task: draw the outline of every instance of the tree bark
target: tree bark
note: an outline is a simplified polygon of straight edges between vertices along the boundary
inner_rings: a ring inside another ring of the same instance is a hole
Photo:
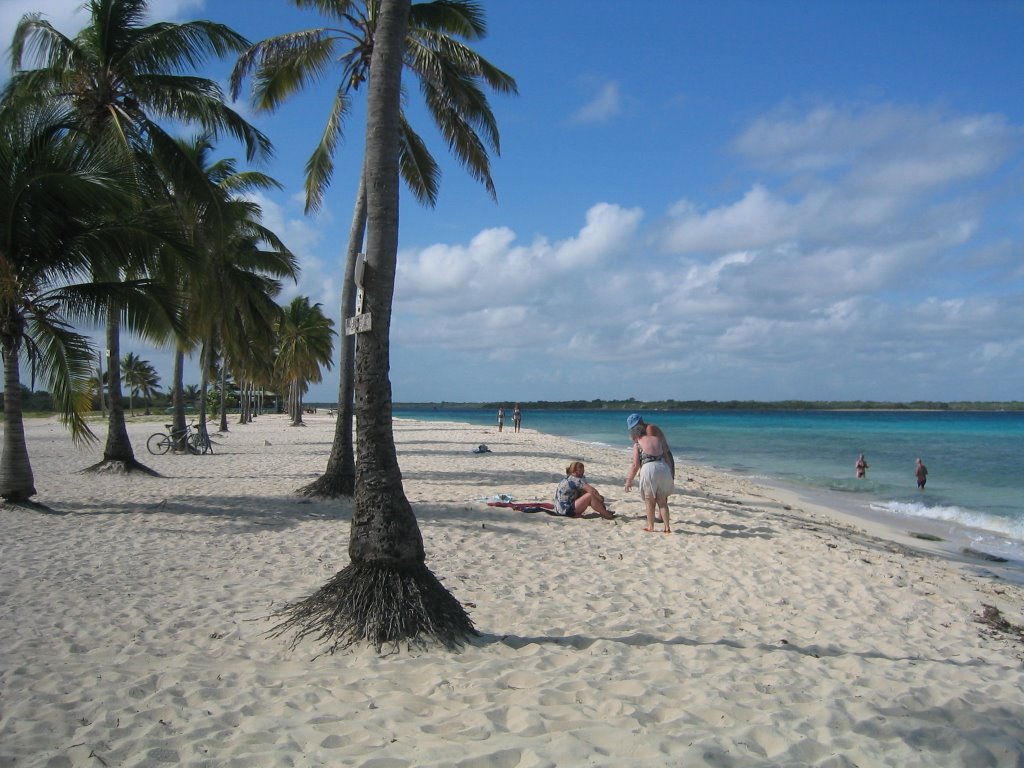
[[[347,251],[340,313],[342,328],[339,367],[339,387],[336,424],[332,448],[324,474],[314,482],[298,489],[299,494],[329,498],[353,496],[355,485],[355,467],[353,433],[354,413],[354,368],[356,336],[346,334],[344,328],[346,320],[354,316],[357,291],[355,279],[355,267],[363,245],[367,214],[365,176],[361,174]]]
[[[356,351],[355,415],[357,420],[355,497],[349,547],[351,563],[315,594],[275,614],[286,619],[271,631],[277,634],[295,630],[293,645],[309,634],[331,644],[330,651],[366,640],[379,650],[385,645],[426,645],[429,639],[450,648],[457,648],[476,631],[461,605],[426,567],[423,542],[413,510],[404,493],[392,429],[392,403],[389,376],[389,337],[398,243],[399,184],[399,123],[403,51],[411,0],[382,0],[370,72],[365,170],[368,217],[363,311],[371,314],[371,330],[360,334]]]
[[[28,501],[36,492],[25,436],[23,419],[18,346],[5,340],[2,348],[4,371],[4,411],[5,421],[3,433],[3,451],[0,457],[0,496],[8,502],[19,503]]]
[[[134,471],[139,471],[155,476],[159,474],[136,460],[127,430],[122,399],[119,346],[120,322],[120,306],[113,302],[107,309],[105,336],[107,348],[107,388],[109,395],[108,431],[102,460],[82,471],[127,473]]]

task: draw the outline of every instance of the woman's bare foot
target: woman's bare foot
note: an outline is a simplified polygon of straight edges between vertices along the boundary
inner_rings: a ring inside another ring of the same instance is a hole
[[[653,527],[644,527],[643,530],[645,532],[654,532],[654,531]]]

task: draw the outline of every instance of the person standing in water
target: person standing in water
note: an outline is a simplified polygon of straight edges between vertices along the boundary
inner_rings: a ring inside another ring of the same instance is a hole
[[[861,453],[855,464],[856,474],[857,479],[861,479],[866,477],[866,471],[869,467],[869,465],[866,461],[864,454]]]
[[[922,460],[918,457],[916,460],[915,471],[915,475],[917,482],[917,488],[923,490],[925,487],[927,479],[928,471]]]

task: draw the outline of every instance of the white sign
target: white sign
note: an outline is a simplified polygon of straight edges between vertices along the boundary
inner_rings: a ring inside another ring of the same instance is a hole
[[[345,321],[345,335],[353,335],[371,330],[371,315],[368,313],[363,313],[350,318]]]

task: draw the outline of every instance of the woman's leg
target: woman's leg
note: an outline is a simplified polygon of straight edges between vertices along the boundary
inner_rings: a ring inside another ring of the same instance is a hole
[[[577,517],[581,517],[588,508],[592,508],[603,518],[610,519],[614,516],[608,511],[601,498],[590,492],[586,492],[576,499],[575,504],[576,513]]]
[[[656,499],[653,497],[644,497],[645,510],[647,519],[647,527],[643,529],[646,532],[654,532],[655,510]]]
[[[660,508],[661,516],[664,523],[664,533],[671,533],[670,520],[670,514],[667,496],[665,497],[659,497],[657,500],[658,507]]]

